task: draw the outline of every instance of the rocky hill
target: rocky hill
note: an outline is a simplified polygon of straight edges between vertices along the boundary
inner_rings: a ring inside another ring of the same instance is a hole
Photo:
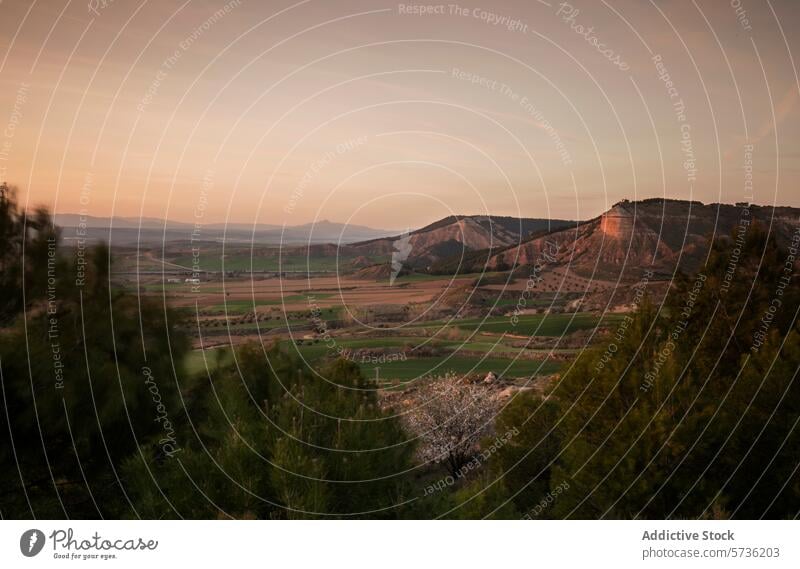
[[[383,256],[391,256],[400,250],[399,244],[402,239],[404,253],[402,262],[409,267],[424,268],[444,259],[460,257],[468,253],[476,251],[505,249],[522,243],[538,232],[544,232],[576,225],[573,221],[487,216],[463,216],[459,215],[445,218],[432,224],[407,234],[361,242],[352,244],[351,248],[368,257]]]
[[[659,199],[651,199],[636,202],[620,201],[602,215],[567,229],[556,230],[493,253],[488,262],[489,268],[502,269],[511,266],[536,265],[565,268],[578,275],[606,280],[621,277],[625,279],[637,279],[644,269],[651,269],[657,273],[670,274],[677,268],[687,271],[695,270],[704,263],[711,237],[727,236],[735,240],[737,234],[751,224],[758,223],[767,228],[785,245],[791,241],[793,233],[800,227],[800,209],[742,204],[703,204],[699,202]]]

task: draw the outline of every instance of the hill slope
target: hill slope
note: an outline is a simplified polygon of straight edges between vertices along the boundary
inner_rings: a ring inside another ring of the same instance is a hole
[[[398,248],[399,240],[403,239],[404,247],[408,253],[403,262],[410,267],[427,267],[436,262],[444,259],[463,256],[471,252],[507,248],[524,242],[533,232],[567,227],[576,223],[571,221],[489,216],[459,216],[448,217],[405,235],[396,236],[355,243],[351,246],[366,256],[392,255]]]
[[[780,242],[787,243],[800,225],[800,209],[794,208],[750,205],[704,204],[697,202],[657,199],[636,202],[622,201],[600,216],[569,229],[558,230],[505,249],[492,255],[489,262],[489,268],[503,268],[507,265],[528,265],[537,264],[566,267],[580,276],[594,276],[602,279],[637,278],[644,269],[650,268],[657,272],[669,274],[677,268],[687,271],[695,270],[704,263],[710,237],[729,236],[755,222],[770,228]]]

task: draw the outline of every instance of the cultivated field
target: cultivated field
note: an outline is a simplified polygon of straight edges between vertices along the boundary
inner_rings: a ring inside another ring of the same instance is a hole
[[[175,252],[169,257],[149,251],[124,253],[116,263],[120,285],[160,299],[186,313],[187,328],[196,347],[186,364],[190,373],[198,374],[233,357],[231,347],[247,342],[282,343],[312,364],[342,356],[359,364],[364,375],[382,386],[395,385],[446,372],[481,377],[491,372],[509,381],[521,384],[552,375],[616,321],[618,315],[579,311],[581,294],[598,294],[612,284],[580,279],[567,273],[553,272],[542,278],[532,290],[528,279],[506,273],[492,273],[443,276],[415,273],[399,276],[392,282],[387,278],[365,278],[350,271],[336,272],[336,263],[316,259],[305,264],[316,269],[297,272],[255,272],[202,270],[192,267],[192,259]],[[231,254],[240,270],[249,252],[241,249]],[[138,265],[140,274],[129,272]]]

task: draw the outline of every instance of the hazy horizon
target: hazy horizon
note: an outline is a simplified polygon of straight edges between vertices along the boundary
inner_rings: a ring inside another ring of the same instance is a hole
[[[185,221],[151,216],[131,216],[117,215],[113,216],[93,215],[88,215],[89,218],[100,219],[107,219],[144,220],[189,225],[193,224],[196,220],[190,219]],[[286,224],[286,228],[326,223],[347,225],[346,221],[325,218],[312,220],[291,225]],[[254,222],[241,222],[234,220],[223,221],[203,220],[199,225],[212,225],[216,226],[225,224],[238,225],[252,225]],[[405,228],[395,227],[373,226],[360,224],[351,224],[379,231],[400,233],[406,230]],[[551,217],[550,220],[584,222],[596,218],[607,210],[581,219],[568,219]],[[444,218],[435,218],[422,221],[409,229],[413,231],[439,221]],[[771,204],[748,202],[750,206],[763,207],[799,207],[781,203]],[[83,215],[78,211],[63,211],[57,213],[56,218],[70,216],[80,217]],[[486,214],[456,212],[452,215],[464,217],[477,217]],[[700,202],[706,205],[736,205],[732,202]],[[267,226],[279,228],[283,225],[258,222],[256,226]],[[635,201],[663,198],[663,196],[652,196],[648,197],[642,196]],[[531,216],[523,216],[523,218],[536,218]],[[502,217],[495,214],[491,215],[498,217]],[[674,199],[668,197],[664,199]],[[609,208],[615,204],[610,204]],[[59,223],[58,218],[55,223]]]

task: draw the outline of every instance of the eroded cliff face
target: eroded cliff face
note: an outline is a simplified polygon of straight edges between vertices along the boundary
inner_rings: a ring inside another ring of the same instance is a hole
[[[616,205],[600,216],[600,231],[607,237],[611,239],[624,239],[631,235],[634,229],[634,215],[625,208],[620,205]]]
[[[708,251],[709,237],[734,235],[739,228],[758,223],[770,228],[780,242],[789,243],[791,235],[800,225],[800,210],[792,208],[716,204],[671,200],[648,200],[641,202],[620,202],[603,214],[574,228],[557,231],[512,247],[490,258],[490,267],[496,268],[507,265],[539,265],[565,268],[578,275],[606,280],[637,280],[643,270],[651,269],[666,276],[678,269],[690,272],[701,266]]]

